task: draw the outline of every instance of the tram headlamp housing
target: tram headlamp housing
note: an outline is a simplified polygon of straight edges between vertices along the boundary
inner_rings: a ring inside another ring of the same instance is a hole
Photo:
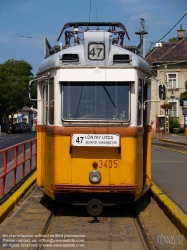
[[[89,177],[90,182],[95,183],[97,183],[101,181],[101,175],[99,171],[98,170],[94,170],[90,172]]]

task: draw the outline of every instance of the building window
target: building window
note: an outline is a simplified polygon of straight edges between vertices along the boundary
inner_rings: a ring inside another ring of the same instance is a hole
[[[176,73],[168,73],[167,75],[168,89],[174,89],[178,88],[178,74]]]
[[[168,103],[172,105],[172,109],[168,109],[168,115],[171,117],[178,117],[178,107],[177,109],[178,105],[178,101],[176,100],[172,101],[168,101],[170,102]]]

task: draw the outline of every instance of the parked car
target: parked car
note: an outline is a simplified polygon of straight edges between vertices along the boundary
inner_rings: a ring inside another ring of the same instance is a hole
[[[26,129],[26,131],[31,131],[31,125],[30,127],[29,123],[25,123]]]
[[[26,132],[31,131],[31,127],[30,127],[29,123],[22,122],[20,123],[23,127],[23,130]]]
[[[22,133],[26,131],[26,127],[24,126],[20,123],[15,123],[14,125],[13,123],[12,130],[13,133],[20,132]]]

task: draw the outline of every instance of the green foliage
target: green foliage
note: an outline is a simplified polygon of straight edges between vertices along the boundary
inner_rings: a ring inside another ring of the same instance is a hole
[[[185,81],[185,88],[187,92],[187,81]]]
[[[172,37],[174,38],[171,38],[167,41],[170,42],[178,42],[178,38],[176,37]]]
[[[169,129],[170,133],[175,133],[176,132],[175,128],[176,130],[178,128],[177,132],[179,129],[180,131],[181,126],[179,122],[179,121],[172,117],[169,117]]]
[[[0,123],[1,125],[2,118],[3,116],[7,116],[9,115],[13,116],[17,111],[19,109],[23,107],[24,106],[31,106],[31,102],[28,99],[25,94],[26,92],[26,86],[33,76],[32,71],[31,73],[32,67],[32,66],[26,62],[22,60],[18,61],[12,59],[7,61],[3,64],[0,64]]]
[[[185,129],[182,127],[181,127],[174,133],[179,134],[185,133],[184,132]]]

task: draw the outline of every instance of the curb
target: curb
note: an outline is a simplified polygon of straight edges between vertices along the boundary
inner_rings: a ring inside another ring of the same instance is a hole
[[[175,225],[184,236],[187,237],[187,216],[172,200],[165,194],[152,182],[151,190],[153,195],[153,196],[159,205],[163,210],[165,213],[169,218]]]
[[[162,141],[174,144],[187,146],[187,143],[178,142],[170,140],[164,139],[159,139],[157,140]]]
[[[36,171],[31,177],[26,180],[20,188],[12,195],[1,205],[0,206],[0,223],[4,220],[11,211],[23,196],[26,192],[36,180]]]

